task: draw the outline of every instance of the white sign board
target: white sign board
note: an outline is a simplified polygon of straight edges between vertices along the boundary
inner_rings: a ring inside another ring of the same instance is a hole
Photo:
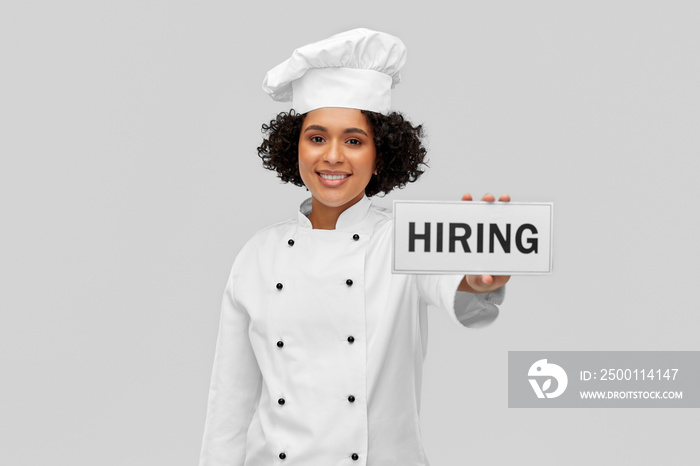
[[[394,224],[394,250],[392,272],[397,273],[454,273],[503,275],[552,273],[552,225],[553,203],[528,203],[457,201],[395,201],[393,206]]]

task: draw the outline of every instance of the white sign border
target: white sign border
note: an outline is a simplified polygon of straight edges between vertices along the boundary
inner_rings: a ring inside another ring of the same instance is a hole
[[[461,274],[470,275],[480,275],[484,273],[477,271],[473,271],[467,270],[462,272],[431,270],[397,270],[395,264],[396,238],[397,232],[395,218],[397,204],[459,204],[467,202],[474,204],[493,204],[492,202],[480,201],[450,201],[428,200],[398,200],[394,199],[392,209],[393,233],[392,256],[392,274],[442,274],[457,275]],[[521,272],[499,271],[492,271],[487,274],[492,275],[551,275],[553,268],[553,244],[554,240],[553,231],[553,202],[507,202],[511,205],[536,205],[540,206],[544,205],[549,207],[550,227],[549,238],[550,236],[549,261],[549,267],[548,271],[536,272]]]

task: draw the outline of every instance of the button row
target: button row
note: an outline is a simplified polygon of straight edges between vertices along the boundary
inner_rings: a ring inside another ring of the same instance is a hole
[[[345,283],[346,283],[347,286],[352,286],[354,282],[353,281],[352,279],[347,279]],[[284,286],[282,283],[277,283],[276,286],[277,290],[282,290]]]
[[[280,341],[277,341],[276,346],[280,348],[282,348],[284,347],[284,343],[281,339]],[[347,340],[350,344],[354,343],[355,339],[353,336],[349,336],[347,339]]]
[[[351,458],[355,461],[359,460],[359,455],[356,453],[352,453]],[[350,403],[354,403],[356,399],[353,395],[348,396],[348,400]],[[346,279],[346,286],[353,286],[353,280],[351,279]],[[284,346],[284,342],[280,340],[276,342],[277,347],[281,348]],[[284,398],[281,398],[277,400],[279,405],[284,405],[286,402]],[[293,239],[289,239],[287,243],[290,247],[294,246],[295,242]],[[347,340],[350,344],[354,343],[355,339],[353,336],[349,336]],[[286,459],[286,453],[282,452],[279,454],[279,458],[283,460]],[[361,237],[357,234],[353,234],[353,241],[358,241]],[[279,290],[283,289],[283,283],[277,283],[275,287]]]
[[[354,403],[356,399],[353,395],[351,395],[347,398],[350,403]],[[278,400],[278,404],[280,405],[284,405],[286,402],[287,401],[283,398],[279,398]]]
[[[287,242],[287,243],[290,247],[294,246],[295,242],[293,239],[289,239]],[[352,238],[354,241],[358,241],[360,238],[359,234],[354,234]]]
[[[353,453],[351,456],[351,458],[355,461],[357,461],[359,459],[359,455],[357,453]],[[286,455],[283,451],[279,454],[279,458],[283,460],[286,459]]]

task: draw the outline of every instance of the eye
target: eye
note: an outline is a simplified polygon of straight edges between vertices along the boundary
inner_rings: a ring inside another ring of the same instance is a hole
[[[350,139],[346,142],[349,144],[354,145],[359,145],[363,143],[360,140],[356,139]]]
[[[314,136],[310,138],[310,141],[316,143],[321,143],[326,141],[322,138],[323,137],[318,136]]]

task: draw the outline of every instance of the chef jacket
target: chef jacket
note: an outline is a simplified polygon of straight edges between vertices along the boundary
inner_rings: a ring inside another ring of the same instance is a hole
[[[309,218],[311,198],[302,203],[297,218],[263,229],[244,245],[233,265],[223,299],[199,466],[356,466],[425,466],[429,464],[423,449],[419,418],[422,371],[427,341],[427,308],[441,308],[458,325],[470,327],[484,326],[495,319],[505,291],[477,294],[456,291],[463,275],[425,275],[391,274],[393,227],[391,211],[375,206],[366,197],[340,214],[335,230],[313,229]]]

